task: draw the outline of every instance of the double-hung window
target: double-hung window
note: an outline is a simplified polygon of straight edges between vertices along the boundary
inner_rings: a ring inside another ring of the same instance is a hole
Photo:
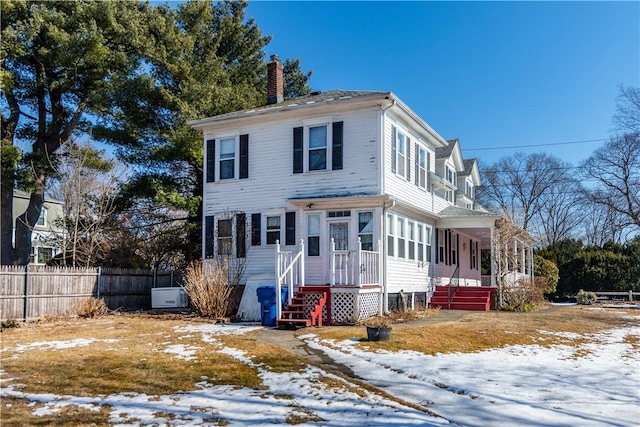
[[[266,244],[276,244],[277,241],[281,241],[281,216],[280,215],[276,216],[266,216]]]
[[[397,218],[397,230],[398,252],[398,258],[405,258],[406,254],[406,249],[405,247],[406,243],[406,239],[405,218]]]
[[[327,170],[327,156],[328,152],[327,139],[327,125],[323,125],[319,126],[308,127],[309,136],[308,149],[308,170],[312,171],[323,170]]]
[[[416,179],[417,181],[417,185],[421,188],[426,189],[427,183],[427,169],[428,171],[427,162],[427,152],[421,146],[418,150],[418,167]]]
[[[446,238],[446,234],[444,229],[439,229],[437,230],[438,234],[438,248],[437,261],[440,263],[445,263],[445,250]]]
[[[228,138],[220,140],[219,166],[220,164],[220,180],[231,179],[235,179],[236,147],[236,142],[235,138]]]
[[[319,214],[311,214],[307,216],[307,244],[308,256],[320,256],[320,242],[321,222],[321,218]]]
[[[308,172],[331,170],[339,170],[343,169],[343,122],[323,123],[315,123],[293,128],[293,174]]]
[[[233,221],[230,217],[229,219],[222,219],[218,220],[217,227],[217,255],[223,255],[228,256],[232,254],[233,240]]]
[[[395,256],[395,227],[394,216],[388,213],[387,218],[387,252],[388,256]]]
[[[465,195],[471,199],[473,199],[473,191],[474,189],[473,184],[472,184],[467,181],[465,181]]]
[[[427,226],[425,226],[425,242],[426,246],[425,255],[425,259],[427,262],[431,262],[431,255],[432,247],[431,243],[432,235],[432,231],[431,227]]]
[[[406,175],[406,150],[407,148],[406,137],[403,133],[398,131],[397,136],[397,153],[396,151],[397,159],[397,174],[403,177],[407,176]]]
[[[39,226],[46,226],[47,224],[46,218],[47,214],[47,209],[44,207],[42,207],[41,210],[40,215],[37,221],[36,225]]]
[[[417,227],[417,260],[420,261],[425,261],[425,253],[424,255],[425,248],[424,241],[425,243],[424,237],[425,239],[424,230],[424,225],[422,224],[418,224]]]
[[[361,246],[362,250],[370,251],[374,251],[373,242],[373,212],[360,212],[358,215],[358,237],[360,238]]]
[[[445,166],[446,170],[446,179],[451,185],[456,186],[457,176],[456,172],[450,167],[449,166]]]
[[[206,140],[205,153],[205,181],[208,183],[218,181],[240,179],[245,179],[249,177],[249,134],[242,134],[244,135],[229,136],[219,139],[210,139]]]
[[[415,260],[415,248],[416,244],[415,235],[415,223],[409,220],[408,225],[408,258],[411,260]]]

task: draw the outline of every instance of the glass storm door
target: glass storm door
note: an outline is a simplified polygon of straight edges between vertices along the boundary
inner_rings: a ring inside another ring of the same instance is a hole
[[[349,222],[334,222],[329,224],[329,237],[335,241],[335,250],[348,250],[349,244]]]

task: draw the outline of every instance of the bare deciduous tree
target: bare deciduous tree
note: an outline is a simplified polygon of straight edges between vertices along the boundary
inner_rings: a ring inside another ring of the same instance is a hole
[[[92,266],[109,248],[108,228],[113,221],[118,183],[124,172],[123,167],[103,158],[104,152],[95,149],[88,143],[80,145],[69,141],[62,147],[62,151],[57,157],[55,166],[56,174],[51,193],[53,197],[63,202],[64,217],[60,220],[66,233],[57,244],[62,253],[61,263],[65,265],[80,266]]]
[[[539,243],[545,245],[550,245],[564,239],[577,237],[581,223],[585,220],[585,212],[580,205],[583,204],[580,190],[580,185],[578,181],[572,178],[567,178],[564,188],[560,186],[555,186],[549,189],[540,200],[541,206],[535,219],[535,226]]]
[[[601,247],[606,243],[612,241],[618,243],[622,243],[622,230],[620,214],[613,211],[604,205],[593,203],[587,200],[587,203],[583,203],[585,215],[583,223],[584,227],[585,244]]]
[[[586,179],[594,180],[596,184],[587,190],[587,195],[592,202],[605,207],[613,212],[620,221],[619,226],[623,229],[640,230],[640,133],[628,133],[613,138],[603,146],[595,151],[589,158],[582,163],[582,170]]]
[[[578,185],[571,173],[571,165],[551,155],[544,153],[538,153],[527,155],[519,153],[513,156],[502,158],[497,162],[482,170],[484,186],[479,189],[478,196],[481,202],[487,206],[500,209],[507,214],[518,226],[528,231],[534,229],[535,221],[540,219],[540,216],[551,212],[558,217],[560,230],[549,230],[549,234],[563,234],[568,226],[567,222],[573,222],[567,209],[570,205],[563,195],[569,187],[573,192]]]
[[[640,88],[638,88],[627,86],[620,86],[620,93],[616,101],[616,113],[613,118],[613,121],[617,131],[620,131],[624,133],[636,133],[640,132]]]

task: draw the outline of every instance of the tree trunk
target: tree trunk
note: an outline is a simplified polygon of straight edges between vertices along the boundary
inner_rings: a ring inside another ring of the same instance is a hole
[[[13,226],[12,222],[13,202],[13,190],[10,186],[6,190],[4,184],[1,192],[0,209],[3,213],[0,217],[1,219],[0,230],[1,228],[0,237],[1,244],[0,249],[0,265],[10,265],[14,264],[15,257],[15,253],[13,245]]]
[[[25,212],[16,218],[15,223],[15,241],[14,258],[12,264],[19,265],[26,265],[30,262],[30,258],[32,243],[32,237],[33,229],[37,222],[41,212],[44,202],[45,184],[44,186],[45,176],[41,174],[36,182],[36,186],[31,194],[29,204]]]

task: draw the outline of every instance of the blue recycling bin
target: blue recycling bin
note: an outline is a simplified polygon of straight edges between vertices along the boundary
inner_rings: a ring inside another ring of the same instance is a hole
[[[262,326],[276,326],[277,315],[276,298],[276,286],[260,286],[256,291],[258,300],[261,306],[261,322]],[[288,288],[282,286],[281,291],[281,299],[283,308],[286,303],[288,296]]]

